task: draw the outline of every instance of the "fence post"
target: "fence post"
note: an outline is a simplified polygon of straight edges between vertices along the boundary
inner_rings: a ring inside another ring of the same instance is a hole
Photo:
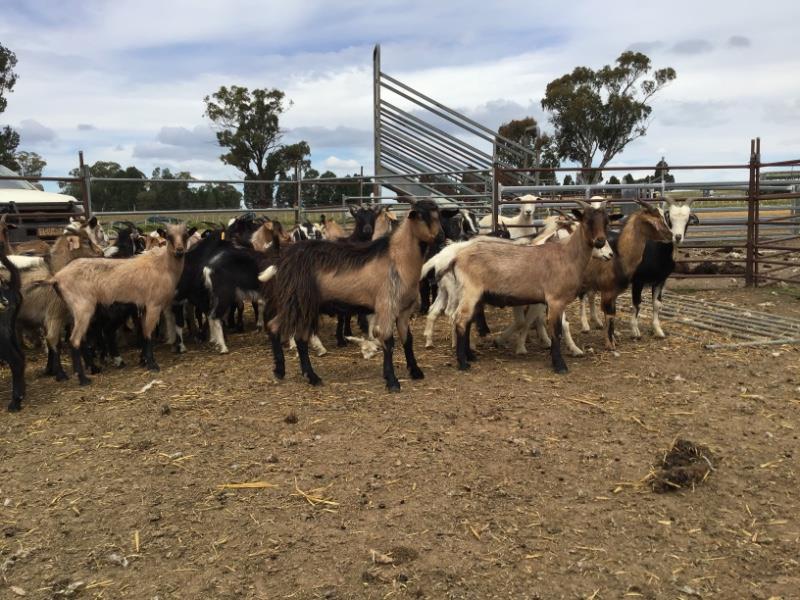
[[[756,197],[756,141],[751,138],[751,149],[749,165],[749,172],[748,195],[747,203],[748,207],[747,228],[746,254],[745,277],[745,283],[747,287],[753,287],[755,280],[755,258],[756,248],[755,233],[756,215],[755,211]]]
[[[81,179],[82,198],[84,213],[87,219],[91,216],[92,207],[91,198],[91,175],[89,167],[84,162],[84,158],[83,151],[79,151],[79,172]]]
[[[492,167],[492,211],[491,224],[493,232],[497,230],[499,221],[500,199],[500,184],[499,179],[500,167],[495,161]]]
[[[296,182],[295,187],[294,209],[295,215],[295,225],[300,223],[301,195],[301,180],[300,163],[296,161],[295,166],[295,178]]]

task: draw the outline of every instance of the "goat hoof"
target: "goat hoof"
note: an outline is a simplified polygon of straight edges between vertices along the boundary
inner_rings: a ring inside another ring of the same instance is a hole
[[[68,375],[64,372],[58,372],[60,373],[56,373],[55,378],[56,381],[60,382],[65,381],[69,379]]]
[[[322,385],[322,381],[320,377],[315,374],[313,374],[308,376],[308,378],[309,384],[315,387],[320,386]]]
[[[564,374],[568,373],[568,369],[565,363],[561,365],[558,365],[553,367],[554,372],[557,374]]]
[[[79,385],[82,386],[87,386],[91,384],[91,379],[85,376],[81,377],[79,375]]]
[[[337,338],[337,347],[344,347],[348,345],[348,341],[343,339],[344,340],[338,340]]]
[[[428,348],[434,348],[434,343],[431,341],[426,341],[425,346],[423,347]]]
[[[468,351],[466,357],[467,355],[467,360],[471,362],[477,362],[478,360],[477,356],[474,352],[470,351]]]
[[[91,365],[89,369],[90,373],[93,375],[99,374],[103,371],[101,367],[95,365]]]
[[[665,339],[666,337],[665,333],[662,331],[660,332],[654,332],[654,337],[661,339]]]
[[[146,365],[147,370],[150,371],[154,372],[158,372],[160,371],[160,367],[154,362]]]
[[[458,370],[463,371],[464,371],[470,370],[471,367],[468,362],[463,364],[459,364],[458,366]]]
[[[399,382],[395,381],[393,382],[388,382],[386,386],[388,392],[399,392],[401,389]]]
[[[21,403],[21,399],[16,399],[18,400],[12,400],[10,404],[9,404],[7,408],[8,412],[18,412],[22,409]]]
[[[280,380],[284,379],[285,375],[285,369],[273,369],[273,374],[276,378]]]
[[[419,380],[424,379],[424,372],[416,365],[410,368],[409,367],[409,371],[410,377],[414,380]]]

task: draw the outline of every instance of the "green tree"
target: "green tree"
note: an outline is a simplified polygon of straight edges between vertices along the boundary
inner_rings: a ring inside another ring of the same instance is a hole
[[[4,112],[8,104],[7,94],[12,92],[17,79],[14,69],[18,61],[14,52],[0,44],[0,114]],[[19,171],[19,165],[16,160],[16,152],[20,139],[19,134],[7,125],[0,129],[0,163],[15,171]]]
[[[19,166],[19,172],[21,175],[32,176],[41,176],[43,170],[47,163],[41,156],[34,152],[29,152],[23,151],[17,153],[15,158]]]
[[[520,119],[515,119],[501,125],[498,130],[498,135],[515,142],[524,147],[531,154],[525,154],[521,156],[498,140],[497,148],[499,160],[515,168],[525,168],[534,167],[534,157],[539,155],[539,167],[558,168],[560,164],[558,153],[554,147],[553,138],[545,133],[541,132],[536,120],[531,116]],[[557,183],[555,172],[547,171],[539,173],[539,181],[544,184],[553,184]]]
[[[295,162],[303,160],[310,152],[306,141],[290,145],[280,144],[283,134],[279,122],[280,115],[286,111],[284,92],[277,89],[255,89],[251,92],[248,88],[239,86],[222,86],[217,92],[204,98],[206,109],[205,114],[217,128],[216,136],[219,145],[229,151],[219,157],[222,161],[233,166],[242,172],[246,179],[272,180],[278,178],[284,178]],[[248,207],[268,207],[272,205],[275,186],[268,184],[245,185],[245,201]]]
[[[568,185],[574,185],[574,181],[572,175],[568,174],[566,174],[563,181],[563,185],[567,186]]]
[[[549,83],[541,104],[550,114],[550,120],[556,130],[554,136],[558,157],[578,163],[582,168],[591,170],[583,172],[581,179],[593,183],[601,180],[601,170],[632,141],[645,135],[652,109],[648,103],[657,92],[676,77],[676,71],[669,67],[652,71],[650,59],[642,53],[626,51],[619,56],[613,66],[607,65],[596,71],[586,67],[576,67],[573,71]],[[599,164],[594,165],[595,156],[600,152]]]
[[[131,166],[124,169],[117,163],[108,161],[97,161],[89,168],[93,177],[112,178],[129,178],[141,180],[141,182],[93,181],[91,185],[92,209],[98,211],[131,210],[136,207],[137,196],[146,189],[146,176],[135,167]],[[59,183],[63,193],[69,194],[78,199],[82,199],[82,190],[79,183]],[[74,177],[82,177],[80,169],[76,168],[70,171],[70,175]]]
[[[242,201],[242,195],[233,185],[223,184],[216,185],[210,184],[206,184],[201,186],[197,189],[194,204],[198,209],[233,208],[240,208]]]
[[[18,133],[8,126],[4,126],[0,131],[0,164],[14,171],[19,171],[20,167],[16,159],[16,151],[20,141],[20,137]]]
[[[615,185],[620,184],[620,180],[615,176],[611,176],[607,182],[608,184]]]

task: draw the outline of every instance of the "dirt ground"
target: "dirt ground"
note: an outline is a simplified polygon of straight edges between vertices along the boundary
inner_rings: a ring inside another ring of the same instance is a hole
[[[288,379],[276,384],[271,375],[271,357],[262,334],[229,335],[231,353],[223,357],[195,344],[180,358],[161,346],[157,355],[163,370],[154,375],[133,366],[96,375],[91,388],[37,377],[43,361],[29,361],[29,395],[20,414],[0,414],[0,598],[457,598],[572,599],[653,598],[786,599],[800,597],[800,499],[798,495],[798,435],[800,431],[800,360],[797,346],[708,352],[702,344],[717,337],[665,321],[668,339],[631,342],[624,322],[618,357],[601,350],[601,332],[577,335],[578,343],[596,350],[579,359],[568,357],[569,375],[552,375],[546,352],[533,342],[524,358],[482,343],[478,361],[467,374],[457,372],[441,321],[436,349],[422,349],[421,320],[416,320],[417,355],[427,377],[422,381],[403,380],[401,394],[384,393],[379,356],[365,361],[354,347],[335,349],[330,323],[325,328],[330,355],[313,360],[326,385],[311,389],[299,377],[296,358],[288,353]],[[657,494],[648,485],[649,474],[678,436],[709,448],[715,458],[714,471],[693,489]],[[797,292],[765,289],[692,292],[700,297],[799,316]],[[488,319],[496,330],[508,317],[493,310]],[[8,394],[10,374],[2,368],[0,390]],[[406,374],[398,352],[398,376]]]

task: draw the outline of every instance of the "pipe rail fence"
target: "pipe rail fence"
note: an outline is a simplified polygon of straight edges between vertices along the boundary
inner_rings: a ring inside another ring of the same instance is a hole
[[[760,140],[751,140],[750,162],[737,164],[669,166],[669,172],[734,171],[736,178],[690,182],[645,181],[626,184],[595,183],[572,185],[535,185],[536,175],[582,171],[574,167],[550,168],[537,167],[519,168],[493,163],[490,169],[449,169],[396,173],[386,172],[348,177],[281,180],[125,178],[94,177],[82,163],[79,177],[0,176],[0,180],[54,182],[77,185],[84,214],[92,214],[92,187],[103,184],[170,185],[246,186],[256,184],[283,186],[291,191],[291,204],[270,208],[193,208],[137,210],[131,202],[131,210],[98,211],[94,213],[104,222],[131,220],[139,223],[173,218],[204,222],[223,222],[232,217],[250,212],[288,222],[319,218],[320,213],[344,222],[349,218],[348,205],[391,201],[391,207],[401,212],[408,207],[407,194],[394,196],[368,193],[370,189],[402,187],[411,182],[423,184],[429,197],[438,197],[442,203],[468,208],[480,215],[491,214],[494,227],[502,212],[531,202],[519,199],[526,194],[536,194],[535,225],[540,225],[551,209],[573,209],[576,199],[586,200],[597,194],[610,199],[615,209],[625,213],[635,210],[635,199],[658,203],[666,199],[693,199],[692,210],[700,217],[700,224],[689,227],[680,251],[690,255],[679,259],[678,277],[743,277],[748,287],[771,282],[782,282],[800,285],[800,160],[762,162]],[[490,184],[488,191],[454,190],[451,181],[437,181],[437,177],[455,177],[461,179],[489,175]],[[305,202],[312,190],[338,190],[335,203],[315,205]],[[11,220],[75,216],[75,213],[34,212],[18,213],[11,211]],[[619,166],[602,169],[611,172],[653,172],[657,167]],[[516,185],[506,185],[510,174],[526,174]],[[704,263],[721,265],[717,272],[709,271]]]

